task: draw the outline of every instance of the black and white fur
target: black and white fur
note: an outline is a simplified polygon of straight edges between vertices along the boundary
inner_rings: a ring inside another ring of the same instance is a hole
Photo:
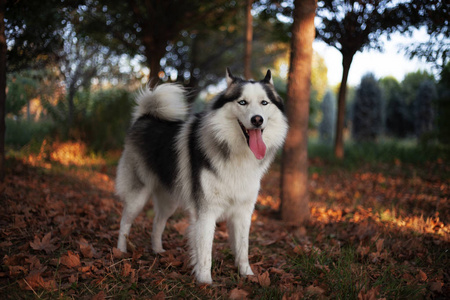
[[[260,181],[284,141],[288,127],[283,102],[274,89],[270,69],[262,81],[248,81],[235,77],[226,69],[227,88],[212,101],[202,113],[189,116],[182,87],[174,84],[163,84],[152,90],[147,88],[138,96],[131,126],[126,137],[125,147],[117,169],[116,191],[124,203],[117,248],[125,252],[131,225],[151,196],[155,212],[152,235],[152,248],[157,254],[164,251],[161,238],[166,222],[178,207],[186,208],[190,216],[190,226],[188,230],[188,238],[193,272],[198,283],[211,283],[212,246],[216,222],[226,219],[232,252],[235,256],[235,263],[241,275],[253,275],[248,258],[248,239],[252,214],[260,186]],[[249,134],[251,130],[262,136],[264,146],[252,146],[257,149],[254,154],[250,148]]]

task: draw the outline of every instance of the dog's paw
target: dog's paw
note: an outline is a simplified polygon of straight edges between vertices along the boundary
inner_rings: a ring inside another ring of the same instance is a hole
[[[249,276],[254,275],[254,274],[250,266],[251,265],[244,265],[239,268],[239,272],[241,276]]]
[[[194,269],[195,277],[198,285],[206,284],[212,284],[213,280],[212,282],[211,272],[206,271],[199,271]]]
[[[196,278],[197,284],[202,285],[202,284],[206,284],[211,285],[213,281],[212,282],[212,278],[210,274],[209,276],[196,276]]]
[[[166,250],[161,247],[153,247],[152,249],[155,254],[160,254],[165,252]]]

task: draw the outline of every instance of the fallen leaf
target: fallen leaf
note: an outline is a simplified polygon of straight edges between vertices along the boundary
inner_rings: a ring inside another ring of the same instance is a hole
[[[182,220],[174,224],[173,226],[177,232],[181,235],[184,235],[186,231],[189,226],[189,224],[187,220],[186,219],[182,219]]]
[[[293,293],[289,294],[291,295],[284,294],[282,298],[282,300],[300,300],[304,298],[304,294],[301,292],[297,292]]]
[[[325,293],[325,290],[317,286],[311,285],[306,288],[306,292],[310,294],[321,295]]]
[[[165,298],[165,293],[162,291],[161,291],[153,297],[151,298],[154,300],[164,300]]]
[[[92,258],[94,255],[95,250],[94,249],[85,239],[81,238],[79,242],[78,242],[80,247],[80,251],[86,259],[87,258]]]
[[[305,251],[303,249],[301,245],[296,245],[294,249],[293,248],[294,253],[301,255],[304,254]]]
[[[50,254],[58,248],[57,246],[53,244],[54,238],[52,241],[51,236],[51,232],[49,232],[41,239],[43,240],[39,239],[36,235],[34,241],[30,243],[31,248],[38,251],[42,250],[46,252],[46,254]]]
[[[113,247],[112,252],[113,252],[113,256],[115,259],[119,259],[123,257],[124,256],[124,252],[123,252],[117,248]]]
[[[69,268],[72,268],[77,267],[81,265],[81,262],[78,254],[74,254],[73,252],[69,250],[66,255],[62,255],[60,263],[62,264]]]
[[[379,289],[379,287],[375,287],[377,288],[373,288],[368,291],[362,290],[359,293],[357,299],[360,300],[374,300],[378,299]]]
[[[105,295],[104,291],[101,291],[90,299],[95,300],[103,300],[105,299]]]
[[[281,269],[275,268],[274,267],[270,269],[270,272],[275,274],[279,274],[280,275],[285,273],[285,271]]]
[[[34,271],[29,274],[26,278],[24,278],[22,284],[21,282],[21,287],[24,289],[29,290],[33,290],[37,289],[42,288],[49,291],[54,291],[57,289],[55,280],[51,279],[47,280],[44,280],[42,276],[40,271]]]
[[[268,271],[267,271],[262,274],[259,275],[259,273],[257,276],[259,284],[263,287],[267,287],[270,286],[270,277]]]
[[[427,276],[426,273],[425,273],[421,270],[420,269],[417,275],[416,274],[416,279],[420,280],[421,281],[425,281],[427,280]]]
[[[230,299],[234,300],[247,299],[247,297],[249,293],[243,289],[235,288],[230,292],[229,297]]]
[[[378,239],[376,243],[377,253],[381,253],[381,252],[383,249],[384,239]]]
[[[122,276],[126,277],[130,275],[131,271],[132,267],[131,269],[131,264],[127,262],[125,262],[122,269]]]
[[[169,265],[172,266],[176,267],[182,265],[182,261],[179,260],[175,258],[173,254],[169,252],[161,253],[161,255],[164,257],[162,258],[161,259],[161,263],[164,263]]]
[[[430,290],[434,292],[441,293],[442,293],[442,288],[444,284],[441,282],[430,282]]]

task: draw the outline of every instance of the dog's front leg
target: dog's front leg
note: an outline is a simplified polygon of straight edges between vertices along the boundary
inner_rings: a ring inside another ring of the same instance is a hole
[[[246,209],[242,209],[238,210],[230,217],[228,226],[231,246],[233,251],[235,255],[235,264],[239,269],[240,274],[244,276],[250,275],[254,275],[249,263],[248,257],[249,239],[249,234],[251,222],[251,217],[253,210],[253,206]]]
[[[212,249],[216,220],[211,216],[207,214],[201,216],[191,225],[189,241],[190,242],[191,250],[192,262],[194,266],[193,272],[194,272],[196,279],[198,283],[206,283],[211,284],[212,282],[211,272],[212,260]]]

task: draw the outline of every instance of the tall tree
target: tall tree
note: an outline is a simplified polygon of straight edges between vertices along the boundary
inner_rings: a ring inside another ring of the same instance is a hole
[[[7,44],[5,32],[5,22],[6,0],[0,0],[0,183],[4,183],[5,169],[5,121],[6,87],[6,66]]]
[[[430,80],[428,80],[421,83],[417,92],[413,107],[414,107],[414,125],[415,133],[419,138],[423,135],[432,131],[433,127],[434,119],[433,102],[436,100],[437,96],[436,86],[434,82]]]
[[[367,48],[381,49],[380,39],[378,38],[384,33],[389,33],[396,29],[401,25],[405,25],[405,19],[412,22],[414,19],[410,17],[406,18],[409,11],[402,1],[376,0],[322,0],[320,4],[317,14],[322,21],[317,28],[317,37],[340,51],[343,57],[342,63],[343,67],[343,71],[341,83],[338,95],[338,111],[334,151],[336,157],[341,158],[344,156],[343,133],[345,117],[345,103],[347,87],[347,81],[350,68],[353,58],[357,51]]]
[[[251,67],[252,47],[253,35],[253,17],[251,12],[253,1],[254,0],[247,0],[246,5],[246,19],[245,42],[244,65],[244,75],[247,80],[251,79],[252,78]]]
[[[80,1],[74,0],[69,0],[23,1],[1,0],[0,53],[0,162],[0,177],[3,177],[4,171],[5,106],[6,98],[6,72],[17,71],[32,67],[43,67],[46,63],[59,59],[57,54],[62,48],[63,42],[61,30],[65,25],[68,13],[78,6]]]
[[[319,136],[321,141],[328,144],[332,143],[335,126],[336,115],[335,100],[334,94],[329,90],[325,95],[323,100],[321,104],[322,114],[322,120],[319,126]]]
[[[5,23],[5,31],[8,44],[8,50],[7,54],[8,64],[8,71],[16,71],[28,68],[39,68],[50,62],[58,59],[58,55],[63,47],[63,39],[62,28],[64,28],[70,13],[76,8],[81,1],[73,0],[52,0],[40,1],[20,0],[16,1],[10,0],[6,0]]]
[[[314,21],[317,4],[317,0],[294,0],[294,6],[291,48],[290,65],[288,80],[287,103],[286,110],[290,127],[283,150],[281,182],[281,197],[282,201],[281,214],[284,221],[298,225],[302,224],[309,219],[310,215],[309,206],[308,183],[307,138],[310,93],[311,85],[311,71],[313,51],[312,44],[315,37],[315,30]]]
[[[356,92],[353,108],[353,123],[352,130],[353,136],[357,141],[370,140],[374,140],[381,131],[382,129],[382,119],[381,114],[382,102],[381,90],[378,82],[375,78],[374,75],[369,73],[361,78],[361,83]]]
[[[450,6],[448,1],[434,0],[412,0],[404,5],[404,10],[408,12],[405,15],[405,25],[400,28],[403,31],[410,32],[412,27],[406,25],[411,24],[416,28],[425,27],[429,36],[428,41],[422,42],[414,42],[405,46],[404,50],[411,57],[418,57],[423,58],[428,62],[433,63],[441,72],[449,61],[450,37],[449,24],[450,26]]]
[[[82,19],[78,24],[79,32],[90,36],[120,52],[132,55],[139,54],[146,58],[147,64],[150,69],[150,84],[156,84],[161,67],[160,62],[166,53],[166,48],[171,41],[175,41],[183,30],[196,29],[213,26],[218,27],[224,23],[227,18],[234,15],[239,7],[237,2],[224,0],[213,1],[201,0],[188,1],[182,0],[167,1],[153,0],[132,0],[122,1],[100,0],[90,2],[81,12]]]

